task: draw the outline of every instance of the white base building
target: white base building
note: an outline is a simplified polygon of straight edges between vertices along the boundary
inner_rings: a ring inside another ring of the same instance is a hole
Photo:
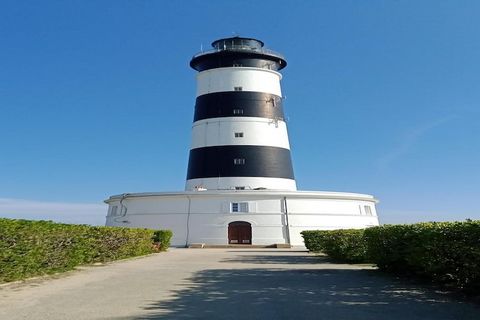
[[[172,246],[186,246],[197,243],[216,245],[239,244],[269,245],[276,244],[289,244],[300,247],[304,244],[300,232],[306,230],[360,228],[379,225],[375,207],[376,199],[369,195],[350,193],[326,192],[256,190],[206,191],[125,194],[111,197],[105,202],[110,205],[106,225],[169,229],[173,231]]]

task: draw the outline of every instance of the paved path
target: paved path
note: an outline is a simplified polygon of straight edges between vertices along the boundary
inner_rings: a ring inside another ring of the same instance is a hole
[[[302,251],[270,249],[247,250],[235,249],[173,249],[169,252],[133,260],[114,263],[106,266],[90,267],[54,279],[30,281],[24,284],[0,286],[0,319],[225,319],[409,319],[480,319],[480,306],[461,301],[450,294],[441,293],[383,275],[368,266],[339,265],[330,263],[325,258],[317,257]]]

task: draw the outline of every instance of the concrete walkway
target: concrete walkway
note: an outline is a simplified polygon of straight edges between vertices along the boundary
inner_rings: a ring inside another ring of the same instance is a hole
[[[273,249],[173,249],[169,252],[143,258],[119,262],[104,266],[90,267],[51,279],[44,279],[0,287],[0,319],[216,319],[409,319],[480,319],[480,308],[452,295],[439,292],[380,274],[368,266],[332,264],[322,257],[317,257],[301,251]]]

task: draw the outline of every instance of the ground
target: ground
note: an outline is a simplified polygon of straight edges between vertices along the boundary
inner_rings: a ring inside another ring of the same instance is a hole
[[[0,286],[0,319],[217,319],[410,319],[480,319],[480,306],[450,293],[441,292],[430,287],[381,273],[368,265],[354,265],[334,264],[324,257],[319,257],[300,250],[284,249],[172,249],[168,252],[105,265],[88,267],[65,275]]]

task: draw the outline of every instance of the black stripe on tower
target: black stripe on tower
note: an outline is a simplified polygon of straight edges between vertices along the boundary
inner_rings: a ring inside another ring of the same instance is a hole
[[[279,178],[294,179],[290,150],[282,148],[266,146],[238,145],[228,145],[226,146],[217,146],[192,149],[190,152],[187,177],[187,180],[201,178],[224,177],[260,177]]]
[[[271,57],[261,54],[249,52],[240,52],[224,51],[195,58],[190,62],[191,67],[200,72],[211,69],[236,66],[237,67],[248,67],[261,68],[273,70],[278,70],[283,68],[286,64],[284,61],[275,57]]]
[[[229,92],[220,92],[207,94],[197,97],[195,107],[194,122],[204,119],[222,117],[259,117],[282,120],[284,119],[282,100],[279,96],[267,93],[257,92],[235,91]]]

